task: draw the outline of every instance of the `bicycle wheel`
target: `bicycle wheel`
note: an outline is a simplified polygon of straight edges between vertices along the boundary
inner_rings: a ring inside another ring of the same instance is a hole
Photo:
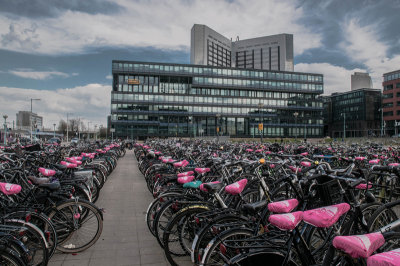
[[[163,203],[182,194],[173,192],[170,193],[168,192],[164,194],[153,200],[153,201],[149,206],[146,213],[146,217],[145,220],[148,227],[151,233],[155,236],[155,230],[153,227],[153,222],[154,222],[157,211],[159,211]]]
[[[27,265],[18,257],[18,254],[15,254],[15,252],[9,249],[1,249],[0,252],[0,265],[5,266],[23,266]]]
[[[275,250],[268,249],[264,250],[261,249],[250,252],[246,254],[241,254],[236,256],[232,258],[229,265],[251,266],[256,265],[263,265],[267,264],[270,265],[274,265],[297,266],[302,264],[298,259],[298,255],[296,251],[292,249],[292,259],[285,264],[283,264],[285,259],[285,254],[279,252]]]
[[[201,265],[223,265],[229,261],[232,258],[238,254],[233,250],[231,250],[224,245],[223,246],[223,242],[227,240],[231,241],[234,240],[241,240],[250,237],[254,235],[252,229],[238,228],[234,228],[223,232],[209,242],[207,246],[201,259]]]
[[[209,210],[208,206],[188,206],[180,211],[174,215],[172,219],[168,224],[164,232],[163,237],[164,251],[167,259],[171,265],[179,265],[183,264],[190,263],[189,257],[191,250],[191,245],[196,233],[193,229],[198,228],[191,223],[195,223],[194,218],[195,215]]]
[[[373,213],[368,221],[368,225],[367,225],[369,233],[370,232],[374,232],[387,225],[390,223],[395,221],[399,219],[396,213],[386,204],[380,207]],[[397,208],[397,205],[393,206]]]
[[[221,215],[215,218],[206,225],[202,227],[202,229],[197,233],[194,241],[192,247],[192,260],[195,264],[200,263],[201,255],[206,248],[209,243],[217,234],[229,229],[237,226],[244,225],[248,218],[238,215],[240,214],[227,214],[225,215]]]
[[[24,221],[26,220],[15,219],[10,217],[4,220],[4,224],[7,225],[18,226],[26,229],[20,233],[11,232],[12,235],[22,242],[29,251],[32,257],[30,265],[36,266],[43,265],[47,265],[49,257],[48,256],[48,252],[45,238],[42,231],[38,227],[31,223]]]
[[[52,257],[55,251],[57,242],[57,234],[55,228],[53,224],[50,220],[45,214],[41,213],[26,211],[18,211],[10,213],[5,217],[9,218],[18,218],[22,220],[29,220],[29,222],[35,225],[43,232],[47,245],[48,255],[49,259]]]
[[[161,247],[163,248],[163,236],[165,229],[175,213],[176,213],[189,203],[184,204],[179,201],[181,200],[185,200],[184,196],[181,197],[172,199],[166,202],[161,206],[159,211],[156,214],[153,223],[153,229],[155,233],[156,238]]]
[[[99,238],[102,232],[103,226],[103,219],[101,211],[96,206],[89,202],[77,199],[73,199],[64,202],[56,206],[48,215],[56,229],[58,238],[57,249],[65,253],[75,253],[85,250],[94,244]]]

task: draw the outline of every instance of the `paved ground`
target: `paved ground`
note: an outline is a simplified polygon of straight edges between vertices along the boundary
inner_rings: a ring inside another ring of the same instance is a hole
[[[101,192],[100,198],[96,204],[98,206],[105,209],[104,220],[104,226],[102,235],[96,244],[84,252],[75,255],[67,254],[55,254],[48,265],[52,266],[56,266],[60,265],[65,266],[77,265],[82,266],[92,265],[101,266],[105,265],[109,266],[136,265],[169,265],[165,259],[163,251],[149,231],[145,222],[145,212],[152,198],[147,188],[142,175],[137,167],[137,163],[132,151],[128,150],[125,156],[119,160],[118,165],[107,181]]]

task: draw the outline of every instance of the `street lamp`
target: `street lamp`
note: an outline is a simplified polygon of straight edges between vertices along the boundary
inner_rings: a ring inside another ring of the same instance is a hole
[[[346,114],[344,113],[342,113],[343,119],[344,117],[343,124],[343,141],[346,137],[346,124],[345,126],[346,120]]]
[[[90,139],[90,132],[89,134],[90,130],[90,125],[89,124],[93,123],[89,121],[88,120],[88,124],[87,137],[89,141]]]
[[[295,117],[295,138],[297,142],[297,118],[299,114],[300,113],[296,112],[293,114]]]
[[[31,131],[30,133],[31,143],[33,142],[32,137],[32,130],[33,132],[32,123],[33,114],[32,107],[32,102],[35,101],[39,101],[42,99],[36,98],[31,98],[30,100],[31,104],[30,117],[30,131]]]
[[[66,132],[67,130],[66,134],[67,132],[67,143],[69,140],[69,115],[72,115],[74,113],[67,113],[67,127]]]
[[[384,125],[383,112],[383,108],[381,108],[377,110],[381,111],[381,137],[385,136],[384,135]]]
[[[53,127],[54,127],[53,130],[53,137],[55,137],[55,128],[56,124],[54,122]]]
[[[4,145],[7,145],[7,124],[6,120],[8,117],[8,115],[3,115],[4,121]]]
[[[261,108],[263,107],[263,103],[260,102],[258,105],[260,118],[260,122],[258,126],[260,133],[260,141],[262,144],[263,140],[263,121],[261,113]]]
[[[95,141],[97,141],[97,124],[95,124],[95,134],[94,132],[95,136]]]
[[[219,119],[221,116],[222,115],[218,113],[217,115],[216,113],[216,118],[217,122],[216,120],[217,124],[217,143],[219,143],[219,130],[220,132],[219,123]]]

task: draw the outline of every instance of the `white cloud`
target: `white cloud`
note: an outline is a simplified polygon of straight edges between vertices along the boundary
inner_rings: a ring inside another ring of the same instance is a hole
[[[335,66],[328,63],[311,63],[309,64],[305,63],[295,64],[295,70],[300,72],[317,73],[324,75],[324,95],[329,95],[335,92],[343,92],[351,90],[351,75],[355,72],[366,72],[366,70],[356,68],[350,70],[339,66]]]
[[[16,113],[19,111],[30,111],[30,98],[38,98],[42,100],[33,102],[33,111],[44,117],[44,125],[49,128],[53,128],[52,124],[57,123],[62,119],[66,120],[67,113],[74,113],[69,117],[76,118],[80,117],[83,122],[91,121],[93,126],[95,124],[106,126],[107,121],[107,117],[110,113],[111,91],[111,87],[107,85],[97,84],[87,84],[89,85],[71,88],[52,90],[38,90],[17,88],[5,87],[0,87],[0,114],[7,114],[10,121],[16,120]]]
[[[54,77],[61,77],[66,78],[70,76],[69,74],[57,71],[34,71],[31,69],[16,69],[14,70],[10,70],[8,73],[12,74],[19,77],[32,79],[39,80],[43,80],[50,79]],[[78,75],[77,73],[73,73],[72,76],[74,76]]]
[[[361,26],[357,19],[353,18],[348,20],[342,24],[344,40],[340,45],[346,54],[355,61],[363,63],[368,68],[367,70],[370,74],[372,78],[374,88],[382,88],[382,78],[383,74],[391,71],[398,70],[400,65],[400,55],[395,55],[388,59],[388,53],[390,46],[379,40],[380,23]]]
[[[141,46],[151,46],[163,49],[169,49],[188,50],[190,43],[190,30],[194,23],[206,24],[226,36],[234,39],[238,35],[242,39],[282,33],[292,33],[295,37],[295,54],[300,54],[307,49],[319,47],[321,43],[321,36],[297,22],[305,16],[303,7],[298,7],[291,1],[269,0],[240,0],[234,1],[196,0],[192,1],[178,0],[160,1],[156,0],[142,1],[118,0],[116,2],[124,8],[119,14],[90,14],[81,12],[67,11],[57,17],[34,19],[20,17],[17,22],[13,19],[4,16],[0,17],[0,35],[3,39],[0,43],[0,48],[31,53],[52,54],[79,53],[90,47],[114,46],[118,47]]]
[[[112,75],[108,75],[107,74],[106,79],[112,80]]]

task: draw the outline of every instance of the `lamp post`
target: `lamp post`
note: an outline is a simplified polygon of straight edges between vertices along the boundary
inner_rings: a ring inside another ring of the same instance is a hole
[[[219,143],[219,130],[220,132],[219,124],[219,120],[221,116],[222,115],[218,113],[217,115],[216,113],[217,131],[216,129],[217,133],[217,143]]]
[[[4,121],[4,145],[7,145],[7,124],[6,120],[8,117],[8,115],[3,115]]]
[[[260,122],[258,126],[260,134],[260,141],[262,144],[263,140],[263,121],[261,113],[261,108],[263,107],[263,103],[260,102],[258,105],[258,110],[260,117]]]
[[[80,123],[80,117],[78,117],[77,132],[78,130],[78,138],[80,141],[80,129],[79,131]]]
[[[56,124],[54,122],[53,127],[53,137],[55,137],[55,128]]]
[[[384,133],[384,125],[383,112],[383,108],[378,109],[381,111],[381,137],[383,137]]]
[[[88,124],[87,137],[89,141],[90,139],[90,132],[89,134],[90,130],[90,125],[88,125],[92,123],[89,121],[88,120]]]
[[[97,124],[95,124],[95,134],[94,132],[95,136],[95,141],[97,141]]]
[[[30,113],[30,134],[31,144],[33,141],[32,137],[33,139],[32,132],[33,130],[32,125],[33,115],[32,106],[32,102],[35,101],[39,101],[42,99],[38,98],[31,98],[30,100],[31,104]]]
[[[343,141],[346,137],[346,124],[345,126],[346,120],[346,115],[347,114],[343,113],[342,114],[344,120],[343,121]]]
[[[69,119],[68,119],[70,114],[71,115],[73,114],[71,113],[67,113],[67,127],[66,132],[67,130],[66,134],[67,132],[67,143],[69,140]]]
[[[293,114],[295,117],[295,139],[297,142],[297,118],[299,114],[300,113],[296,112]]]

